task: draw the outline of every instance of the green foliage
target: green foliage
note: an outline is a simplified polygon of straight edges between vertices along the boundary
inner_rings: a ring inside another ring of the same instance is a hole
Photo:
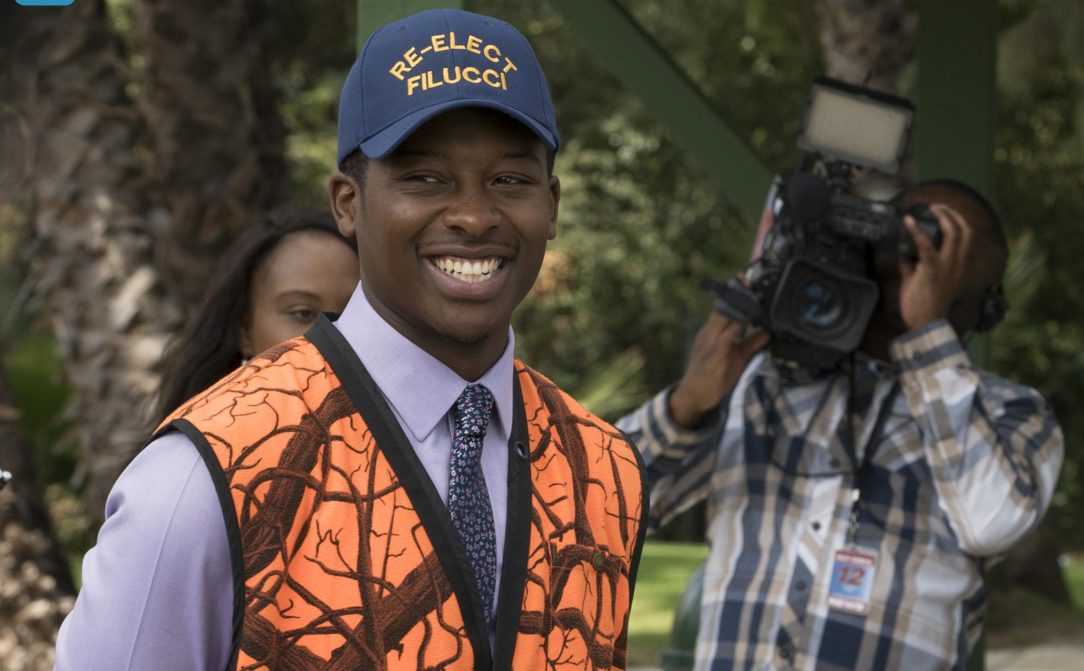
[[[60,379],[61,364],[52,332],[40,317],[44,310],[41,299],[33,290],[33,274],[38,266],[25,244],[26,204],[13,198],[0,208],[0,374],[8,386],[19,415],[19,424],[33,450],[36,475],[41,483],[66,481],[75,469],[75,449],[71,441],[67,439],[68,425],[62,418],[62,411],[70,390]]]
[[[742,221],[703,167],[677,146],[645,103],[625,90],[577,33],[543,2],[490,1],[472,3],[472,9],[504,17],[527,33],[546,67],[564,142],[555,170],[563,182],[558,232],[535,290],[517,313],[516,330],[521,355],[566,387],[581,395],[597,385],[590,378],[601,370],[612,370],[611,361],[635,351],[644,363],[634,378],[645,397],[675,379],[684,364],[686,346],[711,307],[711,296],[697,287],[703,278],[723,278],[743,266],[751,245],[753,224]],[[625,7],[673,56],[706,95],[749,139],[754,149],[779,170],[788,170],[795,159],[794,139],[811,76],[820,70],[819,56],[800,15],[786,9],[790,4],[772,0],[755,3],[688,1],[682,3],[628,2]],[[600,414],[612,419],[621,414],[609,408]]]
[[[336,169],[335,161],[337,142],[334,123],[337,113],[338,96],[342,77],[341,73],[329,71],[316,80],[297,82],[283,77],[279,84],[285,89],[282,111],[285,124],[289,131],[286,150],[291,170],[295,202],[323,208],[327,203],[326,183],[328,178]]]
[[[671,141],[665,128],[642,101],[625,90],[577,33],[543,0],[475,0],[468,8],[507,19],[528,35],[546,68],[564,140],[555,171],[563,181],[558,233],[535,289],[516,315],[519,353],[563,386],[598,401],[593,407],[610,419],[675,378],[683,365],[686,345],[711,306],[711,296],[697,287],[701,279],[725,277],[741,267],[749,252],[753,225],[740,219],[705,170]],[[754,149],[779,170],[789,170],[795,159],[794,141],[810,78],[820,72],[819,47],[804,15],[784,0],[737,1],[691,0],[675,3],[630,0],[625,7],[681,63],[706,96],[748,136]],[[342,78],[353,59],[352,18],[324,0],[317,1],[312,12],[285,12],[290,27],[283,48],[282,86],[296,201],[325,203],[324,184],[333,164],[335,103]],[[613,387],[614,378],[624,380],[622,397],[604,400],[599,390]]]
[[[13,343],[7,353],[3,364],[15,403],[20,412],[20,424],[34,449],[36,474],[39,481],[44,483],[67,481],[75,470],[75,447],[67,437],[69,425],[63,419],[63,407],[71,390],[60,381],[60,362],[52,335],[46,330],[38,328],[30,331]]]
[[[649,391],[643,386],[641,373],[644,363],[644,357],[637,347],[608,360],[605,364],[588,370],[585,375],[585,382],[579,387],[576,398],[585,407],[598,416],[609,417],[619,417],[637,408]]]
[[[355,58],[354,27],[356,20],[356,3],[331,0],[309,0],[299,3],[289,2],[271,3],[275,18],[277,44],[276,83],[282,93],[281,111],[287,132],[287,156],[291,169],[291,193],[284,201],[318,207],[327,206],[326,180],[334,172],[337,140],[336,129],[339,91],[346,73]]]
[[[555,167],[564,187],[557,234],[536,287],[515,317],[520,354],[610,420],[679,376],[688,342],[711,305],[711,296],[697,288],[701,278],[724,277],[738,269],[746,258],[752,225],[740,220],[706,170],[675,145],[647,105],[622,87],[579,34],[542,0],[474,0],[469,8],[506,18],[529,36],[546,68],[565,143]],[[996,200],[1013,242],[1013,259],[1006,285],[1013,310],[991,341],[991,368],[1042,390],[1055,405],[1067,436],[1068,457],[1051,515],[1069,543],[1084,546],[1084,518],[1071,513],[1084,507],[1084,416],[1073,414],[1074,389],[1084,370],[1084,324],[1066,317],[1084,311],[1084,267],[1075,260],[1079,221],[1084,220],[1081,118],[1084,65],[1077,43],[1082,21],[1071,3],[1004,0],[1002,18]],[[810,79],[823,69],[809,4],[778,0],[685,0],[663,3],[648,0],[623,0],[622,4],[667,51],[768,164],[781,173],[792,169],[797,158],[794,142]],[[352,18],[325,0],[318,1],[315,12],[294,12],[283,50],[282,80],[297,198],[323,204],[324,184],[331,167],[338,85],[354,56]]]
[[[753,224],[741,221],[704,168],[678,147],[644,101],[627,92],[575,30],[543,0],[472,0],[467,8],[506,18],[529,36],[546,68],[565,143],[556,165],[564,187],[557,234],[536,287],[515,317],[520,354],[610,419],[679,376],[689,339],[711,307],[711,296],[697,288],[701,278],[722,278],[740,268],[748,252]],[[1075,412],[1076,389],[1084,372],[1084,292],[1084,265],[1076,259],[1084,210],[1084,120],[1082,22],[1080,3],[1001,0],[996,200],[1012,239],[1013,259],[1006,285],[1013,310],[991,341],[991,368],[1040,389],[1054,403],[1067,437],[1067,459],[1051,515],[1069,544],[1084,547],[1084,468],[1084,415]],[[668,53],[772,169],[786,173],[796,164],[795,137],[811,78],[824,70],[809,3],[786,0],[621,0],[621,4]],[[271,3],[277,24],[276,75],[282,93],[294,187],[284,199],[324,206],[326,178],[333,168],[338,89],[354,57],[354,2],[308,0],[302,3]],[[50,410],[34,411],[31,387],[54,378],[47,343],[20,340],[12,368],[29,426],[48,425]],[[113,20],[122,31],[132,26],[131,0],[110,0]],[[18,287],[22,279],[5,277],[0,287]],[[59,433],[40,438],[55,442]]]
[[[1066,437],[1066,461],[1050,515],[1069,547],[1084,547],[1084,519],[1078,514],[1084,504],[1084,419],[1076,406],[1079,381],[1084,374],[1084,324],[1075,316],[1084,311],[1084,267],[1079,260],[1080,223],[1084,218],[1084,200],[1080,196],[1084,175],[1084,154],[1080,150],[1084,137],[1077,111],[1084,102],[1081,89],[1084,59],[1065,34],[1077,35],[1084,25],[1084,16],[1055,3],[1019,19],[1002,38],[1000,58],[1013,66],[1000,68],[1000,88],[1008,92],[1000,101],[996,158],[996,200],[1014,244],[1014,263],[1006,286],[1012,308],[1005,324],[995,333],[991,349],[993,370],[1036,387],[1053,403]]]
[[[1074,604],[1077,610],[1084,613],[1084,556],[1077,556],[1073,559],[1070,559],[1067,565],[1064,569],[1067,585]]]

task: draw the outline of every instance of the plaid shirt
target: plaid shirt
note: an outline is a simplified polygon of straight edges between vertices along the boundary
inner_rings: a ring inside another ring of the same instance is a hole
[[[651,515],[655,526],[706,497],[710,552],[701,605],[695,669],[961,669],[980,634],[986,598],[983,577],[988,562],[1034,528],[1049,503],[1063,455],[1063,437],[1049,406],[1037,392],[977,370],[948,323],[940,320],[894,341],[891,365],[857,354],[853,372],[797,373],[780,367],[762,354],[752,362],[710,426],[691,432],[678,427],[668,413],[668,389],[619,422],[642,451],[652,483]],[[848,528],[856,482],[861,488],[854,545],[878,553],[867,616],[831,609],[826,603],[836,551],[849,546]]]

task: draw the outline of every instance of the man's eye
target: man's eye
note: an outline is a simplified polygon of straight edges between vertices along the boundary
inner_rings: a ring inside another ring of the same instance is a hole
[[[513,175],[501,175],[494,180],[494,183],[500,185],[524,185],[530,183],[527,179]]]

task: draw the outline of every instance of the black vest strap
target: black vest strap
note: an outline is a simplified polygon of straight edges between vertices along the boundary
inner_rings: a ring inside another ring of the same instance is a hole
[[[323,355],[360,413],[381,451],[387,459],[411,500],[462,609],[468,637],[474,650],[475,669],[510,668],[525,579],[530,527],[530,473],[527,458],[518,456],[517,452],[529,453],[525,414],[518,379],[514,388],[516,413],[509,445],[509,480],[505,546],[497,615],[497,651],[500,664],[494,668],[488,632],[487,621],[466,552],[444,504],[380,390],[348,342],[325,316],[321,315],[305,336]]]
[[[494,670],[512,669],[512,660],[522,607],[530,539],[532,503],[531,458],[532,452],[526,425],[525,408],[518,374],[514,376],[513,399],[514,415],[512,432],[509,440],[507,502],[504,555],[501,582],[498,595],[494,660]]]

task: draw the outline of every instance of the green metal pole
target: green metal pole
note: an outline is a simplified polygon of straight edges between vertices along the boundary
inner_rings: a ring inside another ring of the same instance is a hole
[[[918,81],[916,137],[918,175],[920,179],[950,177],[963,180],[988,196],[993,186],[993,164],[996,82],[997,3],[990,0],[920,0],[918,4]]]
[[[772,173],[730,127],[696,85],[639,24],[615,0],[549,0],[551,4],[586,41],[629,90],[635,92],[660,117],[675,140],[695,157],[716,177],[724,192],[750,223],[758,220],[771,181]]]
[[[918,111],[916,127],[917,169],[919,179],[949,177],[965,181],[989,197],[993,188],[996,99],[997,3],[993,0],[918,0]],[[968,671],[984,671],[984,635],[977,644],[967,664]],[[981,364],[988,359],[989,339],[981,336],[971,343],[971,354]]]
[[[919,179],[950,177],[966,182],[989,197],[993,188],[993,155],[995,138],[996,104],[997,3],[992,0],[920,0],[918,4],[918,120],[916,125],[917,171]],[[989,338],[984,336],[973,339],[969,347],[973,358],[981,364],[989,359]]]

